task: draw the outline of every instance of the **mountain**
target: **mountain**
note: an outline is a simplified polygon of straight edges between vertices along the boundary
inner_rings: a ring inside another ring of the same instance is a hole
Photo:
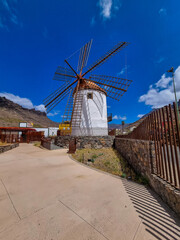
[[[126,132],[127,133],[131,131],[135,128],[141,123],[143,122],[143,121],[151,112],[145,115],[141,118],[135,122],[127,124],[123,124],[125,125],[123,127],[122,124],[112,124],[114,123],[108,124],[108,127],[111,131],[112,129],[116,129],[118,130],[118,134],[122,134],[122,132]]]
[[[59,124],[56,122],[54,122],[48,118],[45,112],[38,111],[34,109],[30,109],[24,108],[21,106],[9,100],[4,97],[0,97],[0,126],[3,127],[17,127],[19,126],[19,122],[32,122],[34,125],[34,127],[58,127]]]
[[[110,123],[108,124],[108,128],[112,130],[113,129],[122,129],[122,124],[118,124]],[[124,124],[123,129],[127,128],[130,124]]]

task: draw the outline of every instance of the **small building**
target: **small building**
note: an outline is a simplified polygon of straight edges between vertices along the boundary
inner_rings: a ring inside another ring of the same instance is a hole
[[[59,130],[58,135],[62,135],[60,136],[67,135],[71,135],[71,131],[72,129],[69,122],[67,121],[64,122],[59,124]]]
[[[38,132],[42,132],[43,131],[44,132],[44,136],[47,137],[53,136],[57,136],[57,131],[60,129],[56,127],[49,127],[47,128],[33,128]]]

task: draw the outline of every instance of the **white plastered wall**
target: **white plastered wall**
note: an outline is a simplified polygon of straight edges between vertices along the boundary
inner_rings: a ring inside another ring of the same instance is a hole
[[[86,90],[81,90],[77,93],[83,95],[83,100],[81,114],[81,119],[80,126],[78,127],[74,127],[73,124],[73,119],[72,122],[72,135],[75,136],[104,136],[108,135],[107,111],[107,107],[106,96],[103,92],[95,90],[90,90],[84,89]],[[88,92],[93,94],[93,99],[88,99],[87,96]]]

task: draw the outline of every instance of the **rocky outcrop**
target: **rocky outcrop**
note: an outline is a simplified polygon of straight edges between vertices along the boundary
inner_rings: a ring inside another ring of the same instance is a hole
[[[24,108],[21,106],[9,100],[4,97],[0,97],[0,126],[3,127],[17,127],[19,126],[19,122],[33,122],[35,128],[36,127],[58,127],[58,123],[54,122],[48,118],[45,112],[38,111],[34,109],[30,109]]]

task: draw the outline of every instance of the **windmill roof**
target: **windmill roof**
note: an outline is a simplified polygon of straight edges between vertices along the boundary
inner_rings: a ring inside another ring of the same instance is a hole
[[[79,90],[89,89],[94,90],[100,91],[106,94],[107,95],[106,91],[102,88],[93,82],[87,81],[88,80],[84,80],[80,83],[79,88]]]

